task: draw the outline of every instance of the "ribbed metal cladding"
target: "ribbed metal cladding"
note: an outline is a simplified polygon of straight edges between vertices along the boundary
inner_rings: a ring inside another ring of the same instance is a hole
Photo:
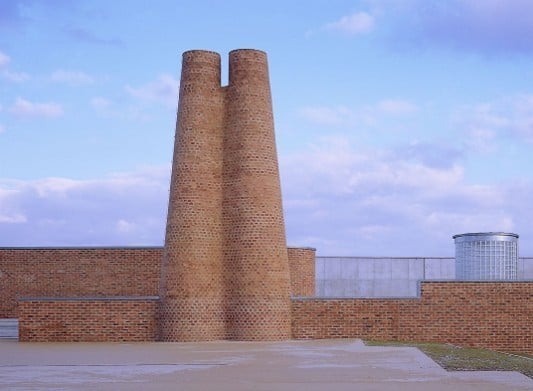
[[[513,233],[493,232],[483,232],[481,233],[469,233],[454,235],[455,245],[456,278],[460,280],[517,280],[518,256],[518,235]]]

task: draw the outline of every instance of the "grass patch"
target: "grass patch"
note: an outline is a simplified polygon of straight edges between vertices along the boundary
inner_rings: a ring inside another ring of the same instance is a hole
[[[385,346],[416,347],[430,357],[441,366],[447,370],[454,371],[517,371],[533,379],[533,356],[524,354],[507,354],[486,349],[461,347],[449,344],[410,342],[382,341],[364,341],[367,346]]]

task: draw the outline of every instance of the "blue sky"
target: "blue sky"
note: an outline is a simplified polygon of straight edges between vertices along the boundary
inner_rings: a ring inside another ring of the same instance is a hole
[[[533,255],[533,2],[527,0],[433,0],[261,2],[242,1],[38,0],[0,0],[0,246],[159,245],[163,242],[182,51],[204,49],[220,52],[226,68],[228,51],[239,48],[255,48],[268,52],[287,232],[288,245],[316,247],[320,255],[453,256],[452,234],[485,231],[508,231],[520,234],[521,255]]]

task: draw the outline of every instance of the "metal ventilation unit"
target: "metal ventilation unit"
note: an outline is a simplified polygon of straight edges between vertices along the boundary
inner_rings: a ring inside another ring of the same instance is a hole
[[[518,256],[518,241],[519,235],[512,233],[490,232],[484,233],[469,233],[454,235],[455,245],[456,278],[460,280],[517,280]]]

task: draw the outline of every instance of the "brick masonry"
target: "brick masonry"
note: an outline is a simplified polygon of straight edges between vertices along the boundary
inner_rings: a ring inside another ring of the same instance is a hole
[[[156,341],[158,336],[157,307],[158,297],[151,297],[123,298],[119,297],[101,298],[71,298],[67,299],[53,298],[44,298],[24,299],[19,302],[19,340],[23,342],[132,342]]]
[[[0,248],[0,318],[17,318],[17,298],[27,296],[38,297],[126,296],[156,296],[158,292],[161,259],[163,254],[163,247],[96,248]],[[314,291],[314,250],[305,248],[293,248],[288,248],[288,256],[291,274],[291,286],[292,296],[312,296]]]
[[[223,153],[221,121],[223,114],[223,94],[220,84],[220,57],[217,53],[205,51],[190,51],[183,54],[173,165],[172,171],[160,292],[161,302],[161,335],[164,340],[184,340],[223,339],[225,335],[224,282],[222,255],[224,238],[221,224],[222,204],[222,173]]]
[[[359,338],[374,340],[412,341],[425,341],[449,343],[465,346],[482,347],[505,351],[533,354],[533,282],[421,282],[421,299],[308,299],[292,298],[292,335],[294,339]]]
[[[291,284],[291,296],[304,297],[310,297],[315,296],[315,257],[316,249],[312,248],[304,248],[288,247],[288,256]]]
[[[446,342],[469,346],[482,346],[503,350],[532,353],[532,282],[422,282],[420,299],[328,299],[304,298],[314,294],[314,250],[286,248],[267,59],[265,53],[257,50],[235,50],[229,54],[229,85],[221,86],[220,55],[206,51],[184,52],[165,243],[165,248],[79,249],[0,249],[0,317],[19,316],[21,341],[197,341],[217,339],[250,340],[271,340],[317,338],[355,338]]]
[[[219,53],[195,50],[183,53],[183,59],[171,185],[160,291],[161,338],[166,341],[197,341],[218,339],[243,340],[280,340],[290,338],[290,280],[274,129],[267,57],[263,51],[245,49],[232,51],[229,55],[229,85],[222,87]]]
[[[17,296],[56,296],[60,297],[81,296],[157,296],[162,252],[162,247],[146,248],[91,248],[0,248],[0,318],[17,317]]]

